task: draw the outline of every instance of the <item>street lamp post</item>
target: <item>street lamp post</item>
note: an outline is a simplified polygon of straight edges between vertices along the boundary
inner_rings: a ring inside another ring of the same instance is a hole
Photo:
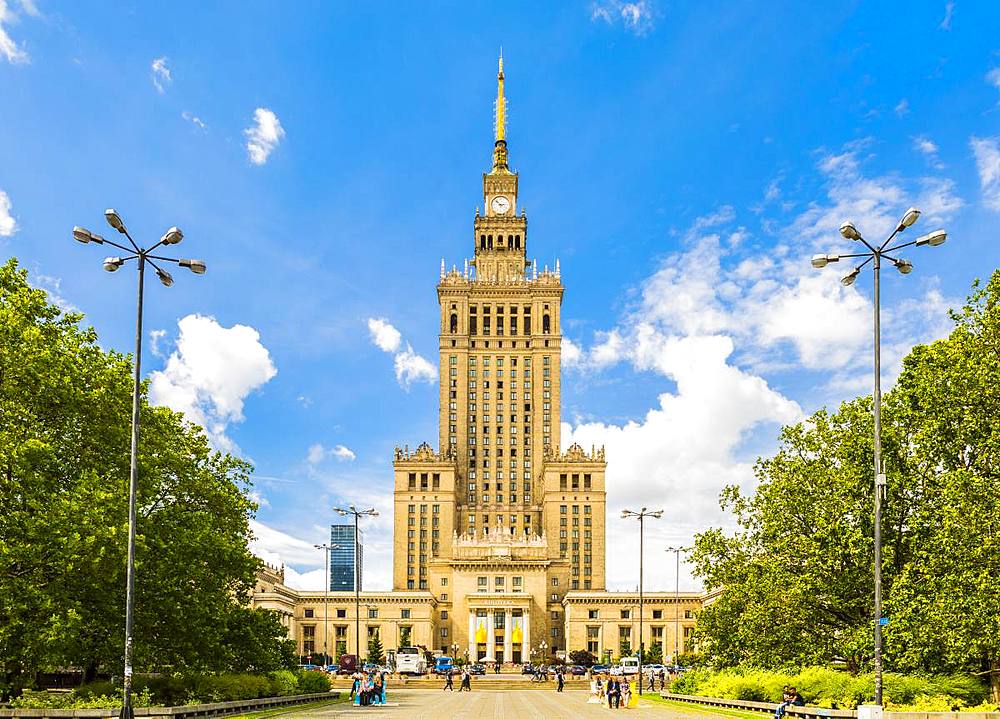
[[[329,579],[330,567],[330,551],[334,549],[340,549],[339,545],[323,543],[325,544],[315,544],[313,548],[324,550],[326,566],[325,573],[324,596],[324,641],[323,645],[324,655],[324,668],[326,669],[329,664],[328,641],[328,625],[329,593],[330,577]]]
[[[360,591],[361,575],[359,555],[360,551],[359,530],[359,520],[360,516],[378,517],[378,512],[373,507],[366,510],[357,510],[354,504],[349,504],[347,509],[336,507],[332,509],[341,516],[353,515],[355,527],[355,540],[354,544],[355,550],[354,560],[355,570],[354,582],[355,588],[355,605],[356,615],[355,619],[356,629],[356,649],[359,661],[361,657],[360,630]]]
[[[173,284],[173,277],[157,265],[155,261],[172,262],[197,274],[205,274],[206,266],[203,261],[191,259],[176,259],[152,254],[160,245],[175,245],[184,238],[180,228],[172,227],[150,248],[140,248],[134,241],[116,210],[107,208],[104,216],[111,227],[126,236],[131,247],[127,247],[90,232],[78,225],[73,228],[73,238],[84,244],[107,244],[124,251],[124,256],[106,257],[103,263],[105,271],[114,272],[130,260],[137,259],[138,279],[137,310],[131,429],[127,562],[125,637],[122,719],[131,719],[134,715],[131,700],[133,641],[136,514],[136,503],[138,468],[137,463],[140,415],[140,377],[145,263],[150,262],[162,284],[168,287]]]
[[[622,519],[635,518],[639,519],[640,533],[640,561],[639,584],[639,627],[638,656],[639,662],[638,671],[638,694],[642,696],[643,686],[642,680],[643,644],[643,588],[644,518],[649,517],[657,519],[662,516],[664,510],[647,511],[647,507],[643,507],[638,512],[626,509],[621,514]]]
[[[889,247],[898,234],[915,223],[921,212],[911,206],[906,212],[887,239],[877,247],[870,244],[850,221],[843,223],[840,228],[841,235],[846,239],[862,243],[868,250],[863,252],[841,255],[836,254],[814,255],[810,263],[818,269],[845,258],[867,258],[840,280],[844,286],[852,285],[861,271],[869,262],[873,263],[874,374],[873,410],[874,414],[874,597],[874,637],[875,703],[881,707],[883,694],[882,669],[882,586],[881,565],[882,543],[882,506],[886,491],[886,476],[881,457],[881,393],[880,370],[880,273],[882,258],[891,261],[902,275],[908,275],[914,267],[910,261],[888,254],[909,246],[938,246],[945,242],[947,235],[944,229],[939,229],[912,241]]]
[[[689,549],[684,547],[668,547],[665,551],[675,553],[675,614],[674,651],[673,664],[675,667],[679,664],[678,660],[679,654],[679,557],[680,553]]]

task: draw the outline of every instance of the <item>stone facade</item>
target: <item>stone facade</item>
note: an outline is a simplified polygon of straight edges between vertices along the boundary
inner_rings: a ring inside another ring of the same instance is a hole
[[[362,592],[362,604],[378,610],[363,611],[361,621],[380,632],[385,648],[399,647],[399,626],[405,626],[410,640],[431,650],[511,663],[526,661],[541,652],[548,656],[591,646],[618,654],[622,612],[637,601],[637,595],[605,592],[605,449],[573,446],[560,450],[561,356],[561,303],[564,291],[558,259],[551,270],[527,258],[527,216],[518,199],[518,174],[508,169],[502,58],[498,75],[497,122],[491,171],[483,174],[483,213],[477,209],[473,222],[473,257],[448,271],[443,260],[436,292],[440,308],[439,345],[439,449],[426,443],[394,450],[394,552],[392,593]],[[293,592],[278,582],[263,582],[256,602],[281,611],[300,647],[322,651],[317,640],[316,609],[323,602],[323,593]],[[664,643],[664,656],[672,655],[674,624],[661,619],[679,606],[684,627],[690,627],[700,595],[653,594],[656,603],[646,606],[651,623],[644,631],[647,645],[653,638]],[[341,641],[345,617],[353,617],[353,594],[330,593],[330,611],[337,613],[337,628],[326,632]],[[353,650],[353,629],[342,646],[330,639],[331,654]],[[404,608],[409,611],[406,620],[396,614]]]

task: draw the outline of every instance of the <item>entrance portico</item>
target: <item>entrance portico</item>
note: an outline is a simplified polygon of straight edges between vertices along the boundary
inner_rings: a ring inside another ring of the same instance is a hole
[[[467,596],[469,633],[468,654],[471,660],[510,663],[519,663],[527,660],[530,631],[530,597],[523,594],[496,594],[479,596]]]

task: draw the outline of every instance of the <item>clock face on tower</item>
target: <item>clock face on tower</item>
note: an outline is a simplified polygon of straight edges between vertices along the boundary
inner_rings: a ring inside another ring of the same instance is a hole
[[[498,214],[506,214],[510,208],[510,202],[508,198],[504,196],[496,196],[491,202],[491,207],[494,212]]]

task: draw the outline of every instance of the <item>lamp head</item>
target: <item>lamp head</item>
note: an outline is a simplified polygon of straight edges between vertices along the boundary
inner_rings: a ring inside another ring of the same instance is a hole
[[[104,269],[109,272],[115,272],[124,264],[124,260],[119,257],[106,257],[103,263]]]
[[[164,286],[169,287],[173,285],[173,279],[171,275],[167,272],[157,269],[157,275],[159,279]]]
[[[109,225],[120,233],[124,234],[126,233],[126,229],[120,216],[115,209],[110,208],[105,211],[105,217]]]
[[[161,238],[161,243],[168,245],[174,245],[179,243],[183,238],[183,232],[177,227],[172,227],[167,230]]]
[[[187,268],[195,274],[204,274],[207,268],[204,261],[195,259],[182,259],[178,261],[178,266]]]
[[[903,259],[899,259],[895,264],[897,269],[901,274],[906,275],[911,273],[913,269],[913,265],[910,261]]]
[[[860,272],[860,268],[855,268],[847,275],[841,279],[841,283],[846,287],[853,285],[858,276]]]
[[[897,227],[897,232],[903,231],[904,229],[913,225],[919,217],[921,213],[916,207],[910,207],[906,212]]]
[[[855,226],[852,221],[846,221],[839,227],[840,234],[845,238],[851,240],[861,240],[861,235]]]
[[[812,266],[817,269],[822,269],[829,263],[825,254],[817,254],[812,257],[811,262]]]
[[[91,233],[87,230],[79,226],[74,226],[72,233],[75,240],[84,244],[90,243]]]
[[[918,246],[923,246],[927,245],[932,246],[938,246],[942,244],[946,241],[947,235],[946,230],[940,229],[920,237],[914,242]]]

